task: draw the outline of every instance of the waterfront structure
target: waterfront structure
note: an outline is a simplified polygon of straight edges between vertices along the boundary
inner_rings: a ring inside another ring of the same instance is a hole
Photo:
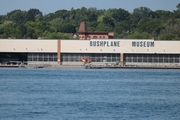
[[[14,63],[12,62],[16,60],[16,63],[23,61],[29,64],[39,64],[62,65],[84,65],[80,58],[83,58],[91,60],[90,64],[99,65],[108,65],[131,66],[180,66],[180,41],[156,41],[149,39],[108,39],[76,40],[52,40],[32,39],[26,40],[28,39],[0,39],[0,64]]]
[[[87,22],[81,22],[80,25],[78,35],[79,35],[79,39],[82,40],[98,39],[112,39],[114,37],[114,33],[113,32],[109,32],[101,31],[103,32],[93,31],[88,31],[88,29],[86,23]]]

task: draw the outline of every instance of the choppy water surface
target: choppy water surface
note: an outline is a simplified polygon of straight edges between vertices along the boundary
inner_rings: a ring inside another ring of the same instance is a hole
[[[0,119],[3,120],[72,120],[123,120],[180,120],[180,70],[146,70],[124,69],[99,69],[95,70],[91,69],[18,69],[10,68],[6,69],[2,68],[0,70]]]

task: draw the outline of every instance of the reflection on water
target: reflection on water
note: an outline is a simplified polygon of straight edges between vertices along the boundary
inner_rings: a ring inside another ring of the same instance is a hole
[[[86,69],[18,69],[13,69],[0,69],[0,119],[5,120],[19,119],[26,120],[37,120],[41,119],[45,120],[56,119],[71,119],[75,120],[84,119],[95,120],[106,119],[104,120],[114,119],[139,120],[143,119],[154,120],[180,120],[180,70],[152,70],[108,69],[100,69],[96,70]]]

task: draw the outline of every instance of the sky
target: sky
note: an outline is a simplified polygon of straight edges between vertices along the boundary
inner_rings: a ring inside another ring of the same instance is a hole
[[[176,7],[180,2],[180,0],[0,0],[0,15],[4,15],[13,10],[19,9],[28,11],[29,9],[34,8],[39,9],[43,14],[54,13],[55,11],[64,9],[69,10],[72,8],[76,9],[79,8],[84,7],[88,8],[91,7],[95,7],[98,9],[120,8],[124,9],[132,13],[135,8],[143,7],[147,7],[154,11],[157,10],[167,10],[172,11],[177,9]]]

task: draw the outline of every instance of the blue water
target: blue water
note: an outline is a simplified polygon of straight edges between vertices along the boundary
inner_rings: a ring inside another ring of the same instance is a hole
[[[147,70],[139,69],[141,70],[131,69],[32,69],[0,68],[0,120],[180,120],[180,70]]]

